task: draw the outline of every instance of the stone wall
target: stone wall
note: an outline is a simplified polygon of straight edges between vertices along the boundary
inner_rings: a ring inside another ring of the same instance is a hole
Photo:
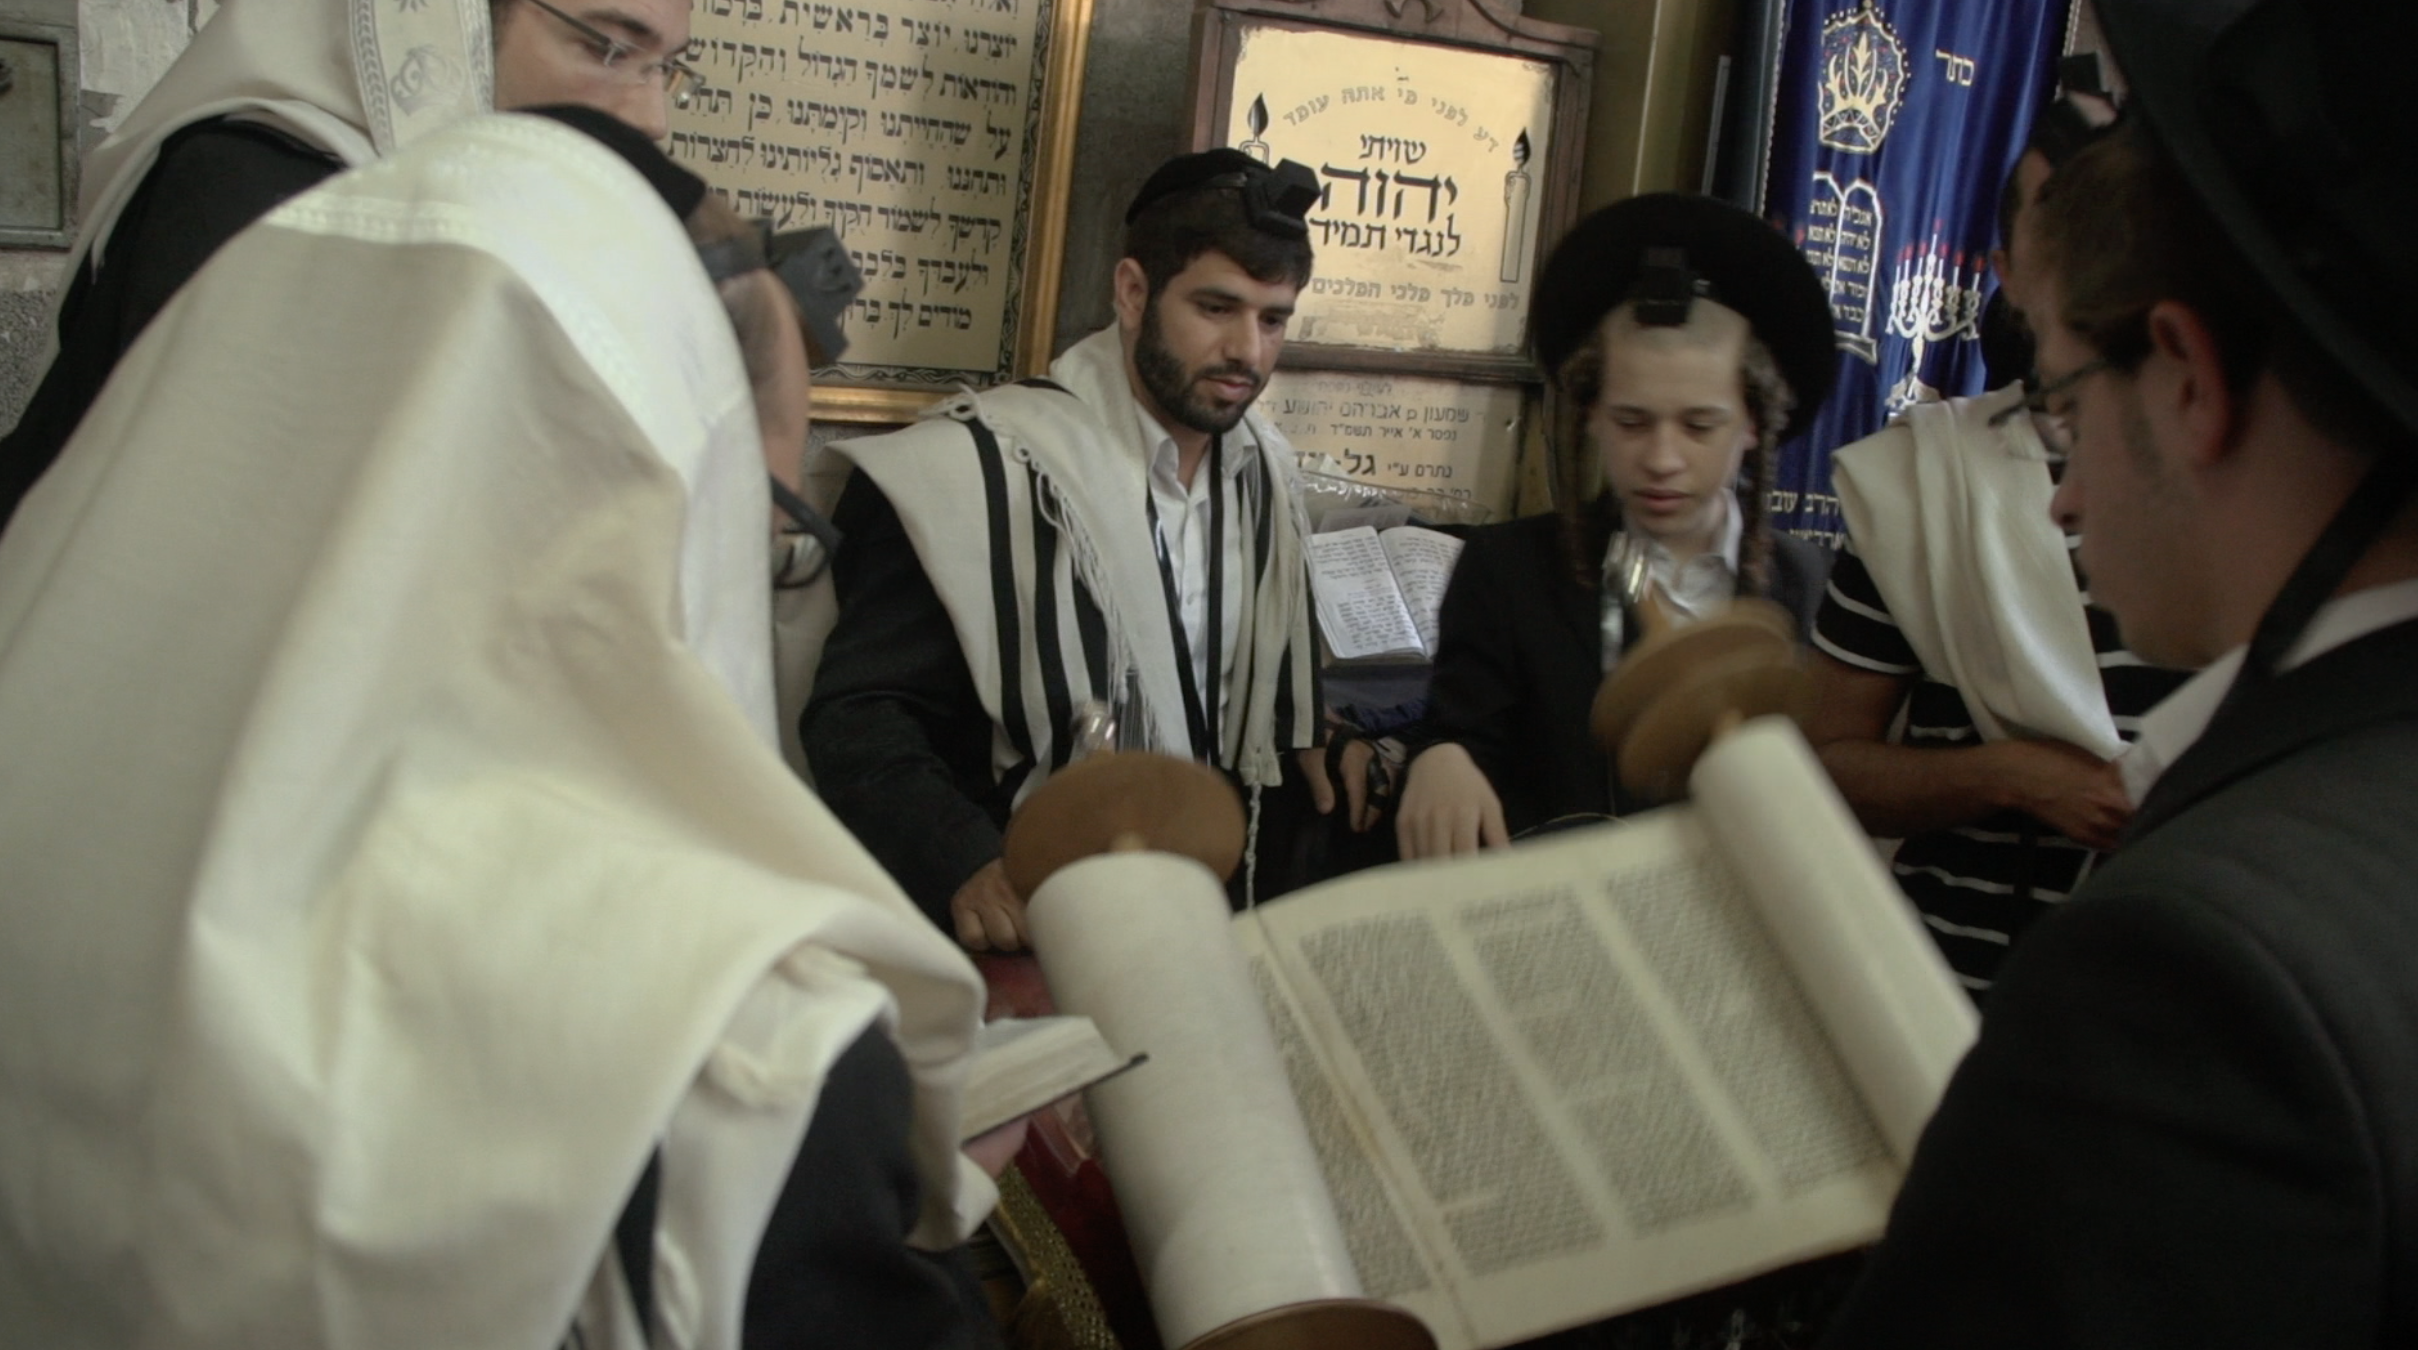
[[[1093,0],[1093,20],[1088,44],[1054,346],[1058,351],[1112,321],[1111,279],[1122,236],[1124,210],[1152,168],[1189,147],[1189,111],[1185,101],[1192,7],[1181,0]]]

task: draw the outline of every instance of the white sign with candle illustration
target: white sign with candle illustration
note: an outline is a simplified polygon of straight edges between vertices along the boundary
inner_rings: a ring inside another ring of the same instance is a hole
[[[1532,169],[1547,163],[1557,71],[1548,61],[1334,32],[1255,26],[1240,34],[1225,142],[1272,163],[1291,158],[1316,169],[1325,193],[1309,216],[1317,273],[1302,296],[1290,336],[1297,341],[1394,351],[1510,355],[1521,351],[1537,247],[1541,196]]]

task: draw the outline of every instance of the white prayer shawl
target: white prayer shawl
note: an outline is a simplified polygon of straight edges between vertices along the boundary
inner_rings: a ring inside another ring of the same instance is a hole
[[[1066,751],[1066,704],[1131,697],[1123,716],[1144,745],[1180,756],[1192,756],[1173,631],[1149,524],[1147,450],[1133,441],[1141,411],[1128,383],[1119,332],[1112,326],[1077,343],[1051,365],[1050,378],[1067,392],[1013,385],[956,395],[927,410],[916,427],[831,448],[871,477],[893,504],[956,629],[985,709],[994,718],[993,773],[1023,773],[1017,801],[1044,781]],[[1248,438],[1269,474],[1267,562],[1252,578],[1233,656],[1232,716],[1221,719],[1219,756],[1250,788],[1274,785],[1281,774],[1281,751],[1315,745],[1319,729],[1302,539],[1308,534],[1294,449],[1255,409],[1228,435]],[[1085,650],[1078,612],[1095,603],[1106,633],[1105,683]],[[994,477],[965,425],[977,421],[997,439],[1000,465]]]
[[[871,1024],[885,1026],[914,1082],[923,1246],[957,1241],[994,1196],[957,1150],[958,1094],[981,998],[975,973],[783,766],[770,741],[763,470],[751,393],[725,316],[680,226],[627,163],[559,123],[511,116],[471,120],[292,201],[226,246],[146,332],[0,542],[0,1301],[13,1343],[75,1347],[553,1347],[618,1284],[610,1231],[652,1149],[665,1157],[654,1272],[662,1345],[734,1347],[752,1255],[831,1063]],[[635,1345],[628,1318],[581,1322],[587,1345]]]
[[[492,106],[493,52],[487,0],[226,0],[126,120],[84,160],[79,210],[81,228],[71,263],[79,269],[88,254],[97,265],[120,214],[150,170],[164,141],[183,127],[214,117],[236,115],[276,127],[354,167],[391,153],[429,131]]]
[[[1990,418],[2024,399],[2020,385],[1989,394],[1914,405],[1900,422],[1834,453],[1832,474],[1850,535],[1889,610],[1928,674],[1957,688],[1985,739],[2050,738],[2111,759],[2123,749],[2106,701],[2069,549],[2048,511],[2054,487],[2046,468],[2047,454],[2027,416],[2018,413],[1994,428]]]

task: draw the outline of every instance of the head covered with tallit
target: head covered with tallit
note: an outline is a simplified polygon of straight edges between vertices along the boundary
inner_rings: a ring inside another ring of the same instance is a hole
[[[980,1002],[972,971],[785,769],[775,750],[769,685],[765,467],[748,376],[728,318],[678,221],[628,161],[556,121],[501,115],[464,120],[286,204],[232,243],[152,324],[0,544],[0,1122],[0,1306],[28,1345],[554,1346],[595,1294],[615,1217],[652,1151],[664,1160],[660,1250],[679,1251],[677,1293],[660,1301],[688,1344],[733,1346],[753,1247],[832,1061],[871,1026],[886,1029],[912,1077],[924,1245],[947,1245],[991,1198],[956,1150],[958,1075]]]
[[[184,127],[216,117],[231,116],[264,123],[353,167],[371,162],[452,121],[491,108],[495,78],[489,0],[226,0],[156,85],[82,167],[77,256],[102,254],[118,219],[169,138]]]

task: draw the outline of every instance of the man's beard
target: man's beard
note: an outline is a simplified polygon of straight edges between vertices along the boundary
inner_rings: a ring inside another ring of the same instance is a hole
[[[1233,428],[1240,421],[1265,382],[1259,371],[1238,362],[1187,372],[1178,356],[1165,344],[1159,308],[1162,299],[1154,299],[1147,307],[1135,346],[1135,368],[1145,390],[1168,417],[1190,430],[1217,435]],[[1213,378],[1232,378],[1250,381],[1251,395],[1232,405],[1220,403],[1201,390],[1201,382]]]

